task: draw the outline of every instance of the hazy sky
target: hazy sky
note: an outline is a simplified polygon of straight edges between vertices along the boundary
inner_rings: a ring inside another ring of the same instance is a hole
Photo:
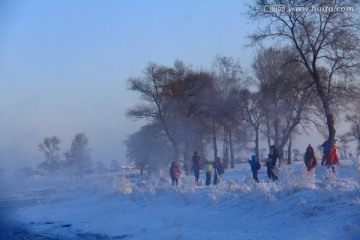
[[[93,160],[109,162],[114,158],[125,162],[125,150],[123,143],[127,135],[137,131],[141,124],[125,118],[125,111],[139,100],[139,96],[133,92],[128,91],[126,83],[128,78],[141,76],[143,70],[150,61],[169,66],[178,58],[194,68],[210,69],[214,57],[219,54],[239,58],[244,67],[248,69],[254,50],[244,47],[248,43],[246,37],[254,28],[255,24],[249,24],[249,20],[243,15],[245,8],[242,1],[236,0],[193,0],[65,0],[58,1],[36,0],[0,1],[0,166],[6,169],[10,166],[16,167],[20,164],[33,167],[44,159],[37,147],[44,137],[56,135],[62,139],[61,152],[66,151],[76,133],[83,132],[90,138],[91,155]]]

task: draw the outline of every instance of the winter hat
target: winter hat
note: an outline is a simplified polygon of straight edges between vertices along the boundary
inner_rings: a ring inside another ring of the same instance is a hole
[[[253,161],[257,161],[256,155],[252,155],[251,158]]]
[[[311,145],[309,143],[309,145],[306,150],[307,151],[311,150],[312,152],[313,150],[313,149]]]

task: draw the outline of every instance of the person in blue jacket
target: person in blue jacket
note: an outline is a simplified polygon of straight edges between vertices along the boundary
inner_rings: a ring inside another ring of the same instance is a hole
[[[251,167],[251,171],[253,172],[253,178],[257,183],[259,182],[258,177],[258,171],[260,167],[258,166],[261,166],[256,157],[256,155],[252,155],[251,158],[251,160],[248,160],[249,163]]]

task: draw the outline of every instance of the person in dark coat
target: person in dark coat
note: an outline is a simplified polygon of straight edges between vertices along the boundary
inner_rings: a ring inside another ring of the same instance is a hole
[[[178,181],[180,173],[179,169],[176,163],[177,162],[172,162],[172,166],[170,168],[170,176],[172,181],[172,185],[178,185]]]
[[[200,156],[199,156],[197,151],[194,151],[194,153],[192,157],[193,167],[195,178],[196,185],[200,185],[198,183],[198,181],[200,175],[201,163]]]
[[[220,157],[217,157],[213,164],[214,172],[214,183],[213,181],[214,185],[215,185],[220,182],[220,178],[221,176],[224,172],[223,163]]]
[[[315,154],[314,150],[310,144],[309,144],[304,155],[304,162],[306,166],[308,171],[310,171],[317,166],[318,162],[317,164],[316,152]]]
[[[270,146],[270,154],[268,154],[269,160],[270,174],[271,172],[270,177],[274,180],[278,180],[277,171],[277,162],[279,157],[279,153],[275,145],[271,145],[273,146]]]
[[[253,173],[253,178],[257,183],[259,182],[258,177],[259,164],[260,164],[257,160],[256,155],[252,155],[251,160],[248,160],[249,164],[250,164],[252,173]]]

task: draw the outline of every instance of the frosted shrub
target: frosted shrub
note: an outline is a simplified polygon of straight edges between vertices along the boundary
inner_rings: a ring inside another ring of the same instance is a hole
[[[296,186],[301,189],[307,187],[314,189],[316,188],[315,183],[315,169],[311,170],[313,171],[308,171],[306,167],[304,165],[300,170],[298,176]]]
[[[181,193],[185,193],[191,191],[195,191],[196,187],[195,183],[194,176],[190,175],[186,175],[185,173],[181,173],[180,175],[179,182],[179,187],[178,185],[179,190]]]
[[[229,184],[228,181],[222,180],[221,179],[220,183],[219,183],[212,188],[212,190],[209,194],[209,197],[214,200],[218,199],[220,197],[225,195],[228,189]]]
[[[160,177],[159,174],[155,173],[152,173],[149,178],[145,187],[145,189],[146,191],[154,194],[156,193],[156,189],[158,186]]]
[[[294,192],[294,189],[298,187],[297,184],[298,180],[296,176],[294,168],[286,167],[279,167],[277,171],[277,173],[279,180],[280,184],[284,190],[286,190],[287,193],[290,194]]]
[[[114,177],[112,183],[112,184],[115,189],[119,192],[124,194],[128,194],[132,193],[132,188],[130,180],[126,177],[121,175],[117,181]]]
[[[336,174],[333,173],[331,169],[332,168],[327,168],[326,171],[326,175],[323,175],[321,179],[321,185],[326,188],[331,188],[331,184],[332,186],[336,181]]]
[[[262,196],[266,199],[271,200],[269,201],[274,201],[276,200],[276,196],[275,198],[274,193],[279,189],[276,189],[276,184],[272,183],[269,183],[261,182],[259,183],[258,183],[256,188],[255,188],[257,193]]]

